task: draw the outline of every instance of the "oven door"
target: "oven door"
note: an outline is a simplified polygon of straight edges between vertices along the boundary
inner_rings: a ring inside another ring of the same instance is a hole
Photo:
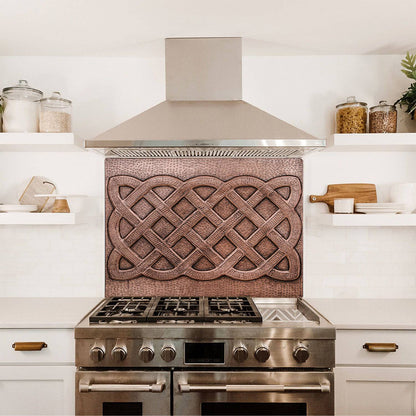
[[[79,370],[76,375],[76,415],[170,415],[170,372],[136,371],[87,371]]]
[[[333,372],[267,372],[263,371],[253,372],[238,371],[230,372],[188,371],[190,372],[175,372],[173,380],[174,386],[174,415],[334,415]]]

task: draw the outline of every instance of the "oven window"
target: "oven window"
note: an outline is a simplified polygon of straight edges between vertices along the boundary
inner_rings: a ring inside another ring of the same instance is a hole
[[[213,403],[201,403],[201,415],[245,415],[255,416],[262,415],[292,415],[305,416],[307,415],[306,408],[306,403],[248,403],[244,402],[240,403],[234,402],[226,402],[222,403],[217,402]]]
[[[134,402],[103,402],[103,416],[139,416],[143,415],[142,410],[142,403]]]

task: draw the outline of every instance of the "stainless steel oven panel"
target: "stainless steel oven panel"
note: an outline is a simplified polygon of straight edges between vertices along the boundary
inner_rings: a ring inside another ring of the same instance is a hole
[[[333,372],[281,372],[275,371],[241,372],[237,371],[231,372],[186,372],[175,371],[173,379],[174,391],[174,415],[201,415],[201,403],[211,402],[227,402],[231,408],[233,403],[305,403],[307,408],[307,415],[334,415]]]
[[[333,368],[335,364],[335,353],[334,340],[308,339],[257,339],[237,338],[231,339],[202,337],[198,339],[190,338],[181,339],[169,338],[145,340],[154,350],[154,358],[149,362],[144,363],[139,357],[139,351],[144,341],[143,339],[122,338],[92,339],[85,338],[76,340],[76,366],[81,367],[102,367],[111,368],[144,366],[149,367],[185,367],[184,346],[186,342],[197,342],[218,343],[225,342],[225,364],[200,364],[206,367],[236,367],[240,368],[249,367],[257,367],[268,368],[277,367],[306,368],[310,367],[319,368]],[[309,357],[305,363],[299,363],[293,356],[293,352],[299,341],[309,349]],[[254,356],[255,347],[266,345],[270,350],[270,358],[264,363],[257,361]],[[241,363],[233,358],[233,351],[234,347],[243,343],[248,351],[248,359]],[[171,362],[165,362],[161,357],[161,350],[165,344],[172,345],[176,351],[176,356]],[[96,345],[101,345],[105,353],[104,358],[98,362],[93,361],[89,355],[90,349]],[[112,349],[117,345],[123,345],[127,351],[127,357],[122,361],[116,361],[111,354]]]
[[[76,372],[76,415],[103,415],[103,403],[118,403],[129,402],[142,403],[142,407],[143,415],[170,415],[170,372],[146,371],[85,371],[81,370]]]

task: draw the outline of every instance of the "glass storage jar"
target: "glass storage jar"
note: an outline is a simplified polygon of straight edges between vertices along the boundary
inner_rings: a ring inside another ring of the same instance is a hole
[[[347,102],[340,104],[336,106],[336,133],[366,133],[367,117],[367,104],[363,102],[357,102],[355,96],[351,96],[347,98]]]
[[[61,98],[60,92],[53,92],[51,96],[40,100],[41,105],[39,126],[40,132],[53,133],[71,132],[71,107],[72,103],[70,100]]]
[[[42,91],[30,87],[26,80],[19,80],[19,83],[15,86],[4,88],[2,93],[3,117],[3,132],[39,132],[39,101],[43,95]]]
[[[397,111],[395,105],[388,105],[386,101],[379,101],[379,105],[371,107],[369,113],[369,133],[396,133],[397,129]]]

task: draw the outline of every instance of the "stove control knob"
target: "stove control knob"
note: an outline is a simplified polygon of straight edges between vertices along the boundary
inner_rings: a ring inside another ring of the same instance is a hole
[[[175,346],[169,345],[165,346],[164,346],[161,351],[161,355],[162,359],[166,362],[170,362],[174,360],[176,356],[176,351],[174,347]]]
[[[127,351],[125,347],[120,346],[116,346],[112,349],[111,354],[112,358],[116,361],[123,361],[127,356]]]
[[[139,358],[146,363],[152,361],[154,357],[154,351],[152,347],[148,346],[142,346],[139,351]]]
[[[254,353],[256,360],[262,363],[266,362],[270,357],[270,351],[268,347],[263,345],[258,347],[257,347]]]
[[[296,345],[293,351],[293,356],[296,360],[297,362],[302,363],[306,362],[310,355],[308,349],[304,344],[300,343]]]
[[[236,361],[240,363],[244,362],[248,357],[248,351],[246,347],[243,345],[241,344],[233,348],[233,356]]]
[[[105,350],[103,346],[99,346],[95,345],[91,348],[89,355],[91,359],[95,362],[99,362],[99,361],[103,360],[103,359],[105,355]]]

